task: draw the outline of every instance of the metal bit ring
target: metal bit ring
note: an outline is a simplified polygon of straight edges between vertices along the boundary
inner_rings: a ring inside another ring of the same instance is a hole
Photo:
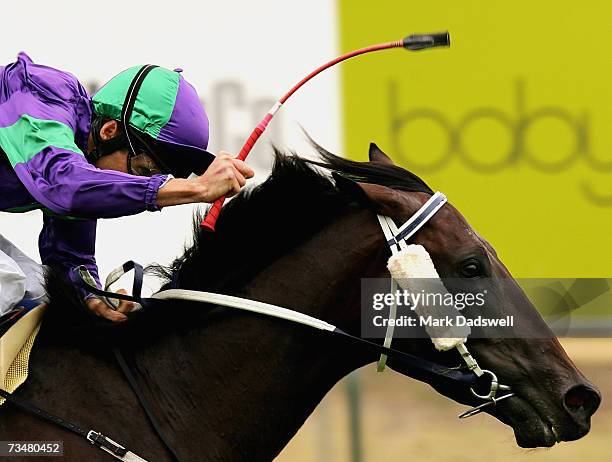
[[[499,388],[499,383],[496,374],[489,370],[483,369],[483,374],[488,374],[491,378],[490,391],[485,395],[481,395],[476,392],[473,387],[469,388],[472,395],[480,399],[485,400],[494,400],[494,399]]]

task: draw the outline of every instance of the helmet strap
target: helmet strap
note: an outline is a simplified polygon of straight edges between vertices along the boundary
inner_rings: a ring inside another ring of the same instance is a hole
[[[128,157],[136,155],[133,138],[130,134],[129,123],[137,98],[138,93],[146,76],[155,68],[159,66],[148,64],[150,65],[145,65],[140,68],[134,77],[127,91],[122,110],[120,122],[128,144]]]

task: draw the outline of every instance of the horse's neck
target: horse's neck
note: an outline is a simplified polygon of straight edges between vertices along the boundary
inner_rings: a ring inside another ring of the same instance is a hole
[[[323,397],[340,378],[363,363],[362,359],[350,358],[347,351],[327,336],[302,329],[289,328],[281,322],[269,322],[238,316],[221,322],[217,333],[204,331],[169,340],[158,345],[155,352],[148,351],[136,357],[136,372],[145,387],[151,387],[150,396],[158,416],[182,453],[193,454],[203,451],[201,460],[270,460],[282,449]]]
[[[244,313],[230,312],[226,315],[212,318],[209,324],[186,335],[171,337],[136,357],[140,377],[155,377],[154,400],[181,447],[191,446],[189,453],[205,446],[211,450],[210,459],[245,460],[270,460],[282,449],[323,397],[341,377],[374,359],[356,352],[353,347],[327,334],[279,320],[264,318]],[[359,316],[355,293],[359,288],[359,277],[371,258],[368,248],[379,244],[380,237],[363,224],[365,212],[348,217],[336,227],[322,232],[290,255],[283,257],[258,275],[247,288],[248,295],[255,299],[295,309],[329,320],[346,328],[346,324],[354,325]],[[355,305],[348,310],[347,303]]]

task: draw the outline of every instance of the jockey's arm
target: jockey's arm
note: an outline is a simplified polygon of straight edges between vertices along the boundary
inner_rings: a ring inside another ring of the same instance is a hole
[[[95,256],[96,226],[96,219],[67,219],[62,217],[54,216],[45,213],[43,217],[44,223],[39,239],[39,250],[42,263],[62,271],[67,275],[76,267],[80,265],[85,266],[100,288],[100,283]],[[121,322],[127,319],[125,313],[129,312],[134,305],[130,302],[122,301],[117,310],[113,309],[92,294],[81,291],[88,307],[96,314],[114,322]],[[119,292],[126,293],[121,289]]]
[[[24,164],[14,167],[22,181],[36,200],[57,214],[96,218],[112,218],[135,214],[145,211],[156,211],[165,206],[202,202],[211,202],[224,195],[230,197],[237,193],[253,174],[252,169],[244,162],[233,158],[225,153],[221,153],[212,163],[203,175],[190,179],[170,178],[166,175],[155,175],[151,177],[137,176],[113,170],[101,170],[88,163],[82,154],[65,149],[48,146],[44,155],[35,156],[36,162]],[[18,172],[19,168],[27,168],[26,172]]]
[[[95,280],[99,286],[100,284],[95,256],[96,226],[96,220],[90,219],[77,220],[53,216],[43,213],[43,227],[39,236],[39,250],[42,264],[63,269],[66,273],[76,266],[84,265]]]
[[[53,216],[47,212],[43,212],[43,227],[39,236],[39,253],[43,264],[60,270],[68,276],[70,271],[74,268],[81,265],[85,266],[100,288],[100,283],[95,256],[96,228],[96,219],[70,219],[58,216]]]
[[[231,157],[228,153],[221,152],[201,176],[189,179],[172,178],[159,189],[156,204],[161,207],[191,203],[206,202],[210,203],[222,196],[230,197],[238,193],[246,183],[246,179],[253,177],[254,172],[245,162]]]
[[[35,199],[40,203],[58,215],[91,218],[112,218],[135,214],[148,210],[152,211],[161,209],[156,203],[158,189],[167,179],[167,175],[155,175],[151,177],[142,177],[111,170],[101,170],[88,163],[81,153],[53,146],[45,147],[43,154],[34,157],[31,162],[15,165],[15,171]]]

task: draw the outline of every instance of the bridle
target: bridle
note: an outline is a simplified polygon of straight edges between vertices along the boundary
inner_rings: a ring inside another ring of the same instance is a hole
[[[140,303],[144,309],[166,309],[169,300],[182,300],[223,306],[286,320],[331,333],[357,343],[379,353],[378,370],[383,371],[388,357],[392,359],[394,366],[405,366],[406,374],[422,380],[434,377],[451,380],[463,387],[468,387],[472,395],[484,402],[462,413],[459,418],[471,417],[496,404],[515,395],[507,385],[500,384],[494,372],[480,367],[463,341],[455,346],[466,366],[448,367],[395,349],[391,346],[394,330],[393,323],[388,323],[384,341],[382,345],[346,332],[327,322],[297,311],[274,305],[229,295],[173,288],[161,291],[148,298],[142,297],[143,267],[130,260],[113,271],[107,277],[104,290],[99,289],[85,267],[76,267],[71,276],[76,284],[108,301],[112,299],[126,300]],[[125,461],[146,461],[113,440],[92,429],[84,429],[75,424],[53,415],[12,394],[0,389],[0,396],[25,411],[85,438],[93,445],[105,451],[117,459]],[[444,194],[437,192],[405,223],[398,228],[390,217],[378,215],[378,219],[392,254],[407,247],[407,241],[443,207],[447,200]],[[175,461],[180,461],[178,454],[169,443],[119,348],[115,348],[114,353],[120,367],[160,439]],[[130,270],[134,270],[134,279],[132,295],[119,294],[109,291],[111,285]],[[475,388],[484,379],[490,380],[488,392],[483,394],[478,393]],[[395,319],[397,308],[391,305],[389,319]],[[398,287],[392,279],[392,291]],[[506,391],[505,395],[497,397],[499,391]]]
[[[377,215],[378,220],[392,254],[395,254],[407,248],[409,239],[439,211],[447,202],[446,196],[440,192],[436,192],[420,209],[398,228],[390,217],[382,215]],[[470,391],[473,396],[485,402],[462,413],[458,418],[466,418],[478,414],[486,408],[515,395],[509,386],[500,384],[496,375],[493,371],[481,368],[476,360],[471,354],[464,342],[458,342],[455,347],[469,370],[478,378],[488,376],[490,380],[489,391],[485,394],[480,394],[471,386]],[[395,322],[386,322],[387,327],[383,346],[389,348],[392,344]],[[377,367],[378,372],[383,372],[388,356],[382,352]],[[390,306],[389,315],[389,321],[395,320],[397,313],[397,307],[395,303]],[[398,288],[396,280],[392,279],[391,286],[391,293],[395,293]],[[498,391],[505,391],[510,392],[500,397],[497,396]]]

